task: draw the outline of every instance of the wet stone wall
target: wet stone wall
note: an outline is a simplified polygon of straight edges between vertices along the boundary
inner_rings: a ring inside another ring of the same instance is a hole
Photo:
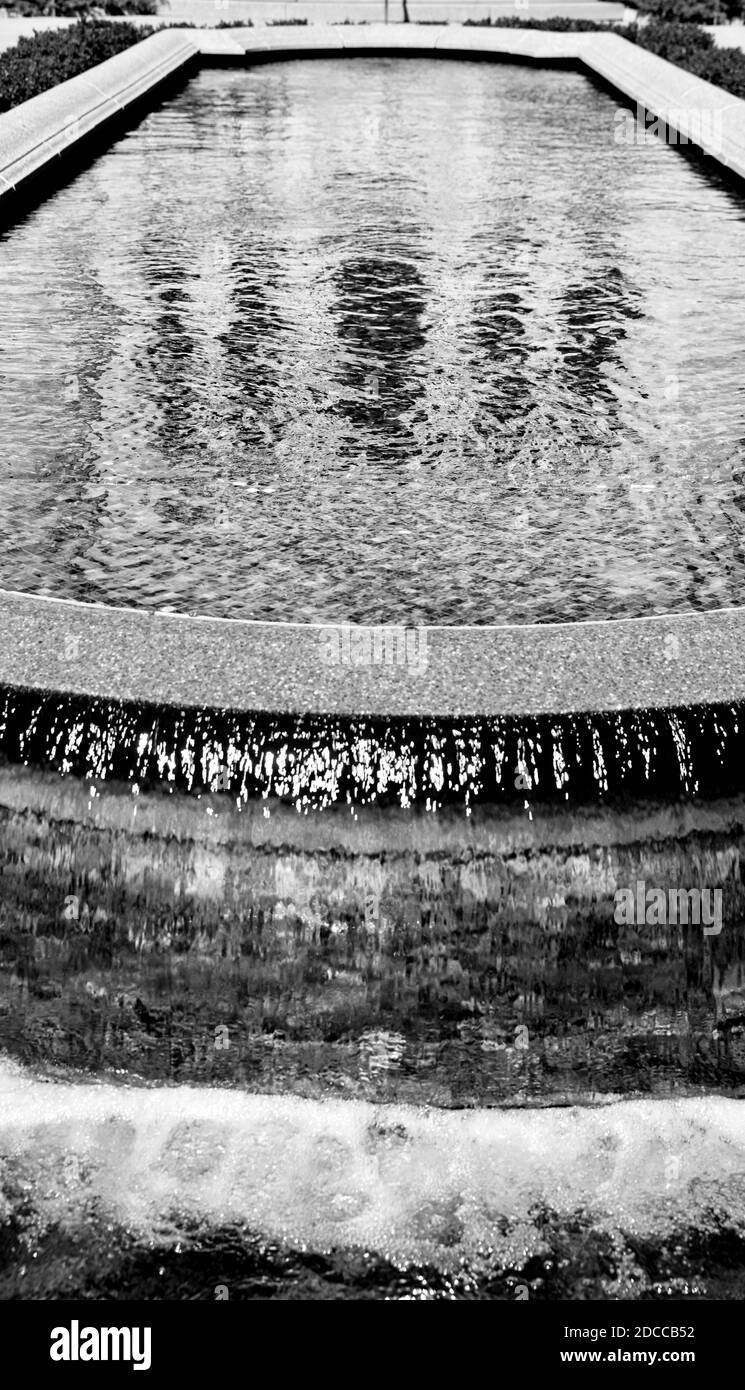
[[[192,797],[108,785],[96,791],[79,779],[14,767],[0,771],[0,1048],[26,1061],[176,1081],[197,1081],[308,1095],[335,1094],[456,1106],[555,1102],[618,1093],[738,1093],[745,1080],[745,897],[741,872],[745,800],[571,809],[444,808],[439,811],[336,807],[303,815],[274,801],[237,803],[227,795]],[[647,892],[696,887],[721,894],[717,921],[648,920]],[[642,884],[642,921],[620,920],[618,892],[631,889],[635,906]]]

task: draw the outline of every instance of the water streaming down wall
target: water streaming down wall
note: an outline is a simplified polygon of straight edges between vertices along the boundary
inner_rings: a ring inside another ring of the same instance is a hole
[[[419,805],[434,810],[445,804],[505,803],[602,801],[628,797],[672,800],[737,794],[742,788],[745,727],[738,705],[510,719],[376,719],[234,713],[226,710],[175,709],[10,689],[0,693],[0,752],[9,763],[49,767],[94,781],[117,779],[143,788],[150,785],[189,792],[225,792],[239,804],[252,798],[275,796],[302,812],[334,805]]]
[[[737,708],[508,722],[340,721],[141,708],[7,691],[0,707],[3,765],[0,771],[0,1045],[23,1059],[309,1095],[344,1094],[447,1105],[538,1102],[602,1094],[738,1091],[745,1076],[742,849],[745,839],[741,721]],[[651,887],[721,889],[723,930],[707,936],[701,923],[621,925],[614,918],[614,893],[642,882]]]

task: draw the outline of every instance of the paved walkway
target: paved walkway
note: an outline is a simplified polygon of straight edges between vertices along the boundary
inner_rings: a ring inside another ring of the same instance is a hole
[[[251,19],[256,23],[263,23],[270,19],[288,19],[307,16],[311,22],[332,22],[346,18],[381,22],[385,19],[385,0],[170,0],[168,16],[207,25],[222,19]],[[529,16],[538,19],[561,17],[620,20],[626,8],[623,3],[605,3],[601,0],[409,0],[408,8],[411,20],[435,20],[461,23],[468,18]],[[401,0],[389,0],[389,19],[399,22],[403,17]]]
[[[717,46],[725,48],[740,48],[745,50],[745,23],[738,21],[730,24],[718,26],[704,26],[714,37]]]

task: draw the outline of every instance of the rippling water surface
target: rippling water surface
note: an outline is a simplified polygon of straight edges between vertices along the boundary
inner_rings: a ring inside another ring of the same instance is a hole
[[[1,241],[4,312],[0,414],[5,458],[0,480],[0,585],[82,599],[252,618],[453,623],[587,618],[713,607],[740,601],[745,573],[741,525],[745,379],[745,304],[741,290],[745,237],[741,205],[670,147],[617,144],[616,103],[576,74],[501,65],[370,59],[273,64],[250,71],[205,71]]]

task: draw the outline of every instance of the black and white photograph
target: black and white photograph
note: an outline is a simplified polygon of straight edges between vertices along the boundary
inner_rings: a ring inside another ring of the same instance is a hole
[[[558,1372],[571,1362],[716,1368],[696,1340],[703,1317],[745,1298],[745,212],[745,0],[207,0],[5,0],[0,15],[0,1318],[4,1338],[33,1314],[41,1382],[142,1371],[168,1385],[167,1316],[207,1329],[246,1327],[244,1303],[521,1303],[488,1319]]]

